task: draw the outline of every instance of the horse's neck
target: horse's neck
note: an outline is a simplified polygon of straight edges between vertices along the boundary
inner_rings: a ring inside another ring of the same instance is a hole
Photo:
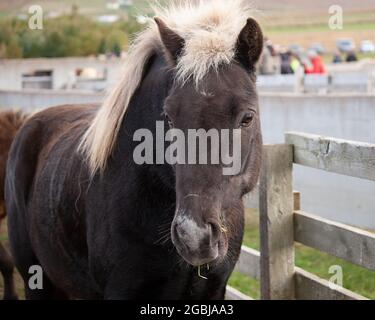
[[[174,213],[175,195],[175,186],[173,169],[168,165],[137,165],[133,158],[134,148],[141,142],[133,141],[134,133],[139,129],[147,129],[154,133],[156,120],[163,120],[162,112],[165,99],[168,93],[169,78],[165,68],[165,64],[162,58],[155,58],[150,63],[143,80],[133,97],[121,126],[114,151],[108,162],[105,170],[102,175],[97,174],[90,184],[82,206],[87,208],[88,212],[98,212],[105,215],[109,214],[114,218],[110,221],[124,221],[129,227],[140,228],[139,221],[144,221],[140,230],[145,232],[152,241],[156,236],[154,229],[161,222],[171,221]]]
[[[163,177],[167,175],[170,180],[170,175],[174,175],[170,165],[160,166],[153,165],[141,166],[137,165],[133,158],[133,153],[135,146],[140,143],[133,141],[134,132],[140,129],[145,129],[150,130],[155,137],[155,133],[156,121],[164,121],[163,110],[164,102],[167,96],[172,83],[170,74],[163,57],[159,55],[154,57],[150,62],[141,84],[135,93],[128,108],[127,113],[123,122],[118,139],[118,147],[114,155],[115,165],[116,169],[123,165],[125,171],[129,171],[129,167],[138,172],[141,170],[151,171],[158,176],[159,172]],[[150,183],[153,181],[150,178]]]
[[[148,69],[140,86],[133,97],[128,109],[120,130],[116,148],[112,158],[109,162],[104,179],[106,183],[101,183],[99,188],[108,188],[105,186],[110,186],[111,190],[117,190],[112,196],[117,197],[119,201],[123,202],[124,197],[132,209],[128,213],[128,215],[135,214],[138,216],[134,221],[138,221],[140,212],[147,216],[151,224],[158,223],[152,220],[155,216],[167,222],[169,216],[173,216],[174,211],[175,193],[175,183],[173,170],[169,164],[161,165],[152,164],[142,165],[136,164],[133,158],[134,149],[140,142],[133,141],[134,132],[140,129],[149,129],[154,135],[156,121],[163,121],[164,117],[162,113],[163,109],[164,101],[168,94],[170,82],[170,75],[168,75],[165,63],[162,58],[156,57],[150,64]],[[104,190],[102,193],[109,192]]]

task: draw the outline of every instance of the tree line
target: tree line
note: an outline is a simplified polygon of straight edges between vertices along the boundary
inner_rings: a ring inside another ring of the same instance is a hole
[[[11,18],[0,18],[0,58],[25,58],[48,57],[87,56],[112,53],[110,54],[120,55],[121,51],[128,46],[130,35],[140,30],[140,26],[135,19],[121,20],[111,24],[103,24],[80,14],[72,14],[46,19],[45,18],[42,30],[31,30],[28,26],[28,21],[13,17]]]

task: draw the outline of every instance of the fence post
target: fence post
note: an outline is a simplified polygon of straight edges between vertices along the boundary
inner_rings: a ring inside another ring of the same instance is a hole
[[[293,190],[292,181],[293,147],[290,145],[269,145],[263,147],[263,160],[260,181],[259,195],[260,199],[260,223],[261,245],[261,299],[295,299],[294,278],[294,248],[293,215]]]

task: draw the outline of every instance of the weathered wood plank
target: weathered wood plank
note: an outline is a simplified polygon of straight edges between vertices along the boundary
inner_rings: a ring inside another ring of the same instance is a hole
[[[226,290],[225,300],[255,300],[250,297],[246,295],[234,288],[227,285]]]
[[[255,209],[259,209],[259,185],[257,185],[254,189],[254,190],[244,196],[243,201],[245,208]],[[301,206],[301,197],[300,192],[296,191],[293,191],[294,206],[294,210],[300,210]]]
[[[296,267],[295,270],[295,287],[296,299],[301,300],[369,300],[362,296],[344,288],[336,285],[330,287],[330,283],[326,280],[318,277],[300,268]]]
[[[295,240],[305,245],[325,252],[363,267],[370,269],[375,270],[375,234],[356,228],[332,221],[310,214],[300,211],[295,211],[294,228]]]
[[[261,245],[261,293],[262,299],[294,299],[294,243],[293,220],[293,202],[292,173],[293,151],[292,146],[288,145],[272,145],[263,147],[263,160],[260,178],[260,223]]]
[[[258,280],[260,279],[260,252],[258,251],[245,246],[242,246],[240,257],[236,265],[235,270],[236,271],[241,273],[247,276],[255,279]]]
[[[326,137],[316,135],[301,133],[289,132],[285,134],[285,142],[294,146],[294,162],[298,164],[350,176],[371,180],[375,181],[375,144],[365,143]]]

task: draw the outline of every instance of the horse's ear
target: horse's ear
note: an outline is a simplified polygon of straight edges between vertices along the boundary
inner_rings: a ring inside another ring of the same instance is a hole
[[[184,47],[185,43],[184,39],[181,37],[175,32],[169,28],[167,26],[164,22],[164,21],[159,18],[155,17],[154,19],[158,27],[161,39],[169,59],[173,64],[176,64],[178,59],[181,54]]]
[[[263,48],[263,34],[261,29],[258,23],[253,19],[249,18],[245,26],[240,33],[237,41],[236,54],[236,60],[242,64],[247,70],[254,70],[255,65],[258,61],[261,55]]]

